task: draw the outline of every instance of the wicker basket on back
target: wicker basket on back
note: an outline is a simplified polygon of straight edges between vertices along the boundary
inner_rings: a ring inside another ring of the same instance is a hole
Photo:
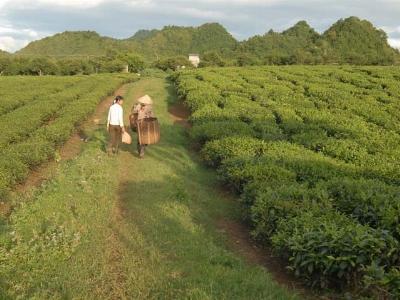
[[[140,145],[150,145],[158,143],[160,139],[160,128],[159,123],[157,118],[147,118],[138,122],[137,130],[139,142]]]
[[[136,113],[131,113],[129,116],[130,127],[133,132],[137,132],[137,124],[138,114]]]

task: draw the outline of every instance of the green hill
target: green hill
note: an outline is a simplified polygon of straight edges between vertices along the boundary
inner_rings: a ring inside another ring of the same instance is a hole
[[[99,56],[106,55],[108,51],[112,50],[121,52],[135,52],[149,59],[153,60],[164,57],[180,55],[186,55],[190,52],[197,52],[201,53],[211,50],[217,50],[234,47],[237,42],[222,25],[213,23],[214,24],[205,24],[199,27],[189,27],[167,26],[160,30],[139,30],[133,37],[123,40],[119,40],[101,36],[95,32],[85,32],[81,31],[75,32],[66,32],[49,37],[31,43],[16,53],[20,55],[37,55],[58,56],[81,55],[94,55]]]
[[[15,54],[22,55],[35,55],[58,56],[83,56],[90,55],[101,56],[106,55],[108,49],[117,49],[119,41],[115,39],[100,36],[98,33],[91,31],[81,31],[71,32],[67,31],[36,41],[32,42]]]
[[[300,21],[295,25],[282,33],[278,33],[271,30],[263,36],[255,36],[246,41],[241,44],[237,51],[238,55],[245,55],[251,59],[261,63],[271,64],[310,63],[320,59],[320,51],[316,44],[320,37],[321,36],[304,21]]]
[[[321,36],[304,21],[299,22],[291,28],[281,33],[270,31],[262,36],[255,36],[242,43],[238,49],[237,54],[240,57],[244,55],[250,65],[252,62],[266,64],[319,63],[342,63],[359,64],[382,65],[393,64],[399,56],[398,51],[390,47],[387,41],[387,36],[385,32],[374,27],[370,22],[353,17],[345,19],[341,19],[325,32]]]
[[[342,19],[337,22],[323,34],[323,40],[328,44],[330,51],[336,57],[338,62],[342,63],[363,64],[390,64],[394,62],[395,58],[399,53],[390,47],[387,41],[387,36],[385,32],[376,28],[368,20],[361,20],[356,17],[351,17],[346,19]]]
[[[167,26],[160,30],[146,31],[142,30],[138,32],[131,38],[123,42],[125,47],[140,54],[145,57],[151,60],[173,56],[182,55],[186,55],[191,52],[199,53],[201,54],[207,51],[220,51],[223,49],[233,49],[238,43],[226,29],[222,25],[215,23],[209,23],[198,27],[189,27]]]
[[[151,30],[140,30],[135,33],[129,40],[144,40],[151,37],[155,35],[159,30],[155,29]]]

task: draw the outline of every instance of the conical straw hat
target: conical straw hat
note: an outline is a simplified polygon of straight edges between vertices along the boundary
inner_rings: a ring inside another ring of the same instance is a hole
[[[149,105],[153,104],[153,102],[150,96],[146,95],[142,97],[141,97],[137,100],[139,103]]]

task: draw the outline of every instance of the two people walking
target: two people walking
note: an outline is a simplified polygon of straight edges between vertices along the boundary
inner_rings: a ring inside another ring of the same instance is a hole
[[[122,139],[122,134],[125,133],[125,129],[123,117],[123,110],[122,106],[124,100],[122,96],[117,96],[109,110],[108,117],[107,126],[107,130],[110,135],[110,141],[108,149],[109,154],[117,154],[119,149],[120,144]],[[146,95],[137,99],[137,103],[132,108],[130,118],[130,125],[133,130],[140,128],[141,124],[147,119],[154,118],[154,115],[152,107],[153,102],[150,96]],[[138,129],[138,134],[137,148],[140,159],[144,157],[146,145],[140,141],[140,133]]]

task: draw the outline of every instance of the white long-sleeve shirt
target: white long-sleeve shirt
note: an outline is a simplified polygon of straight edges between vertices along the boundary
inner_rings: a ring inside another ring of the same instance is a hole
[[[108,119],[108,124],[111,125],[119,125],[120,127],[124,127],[123,113],[123,109],[121,105],[117,104],[113,104],[110,108],[109,110]]]

